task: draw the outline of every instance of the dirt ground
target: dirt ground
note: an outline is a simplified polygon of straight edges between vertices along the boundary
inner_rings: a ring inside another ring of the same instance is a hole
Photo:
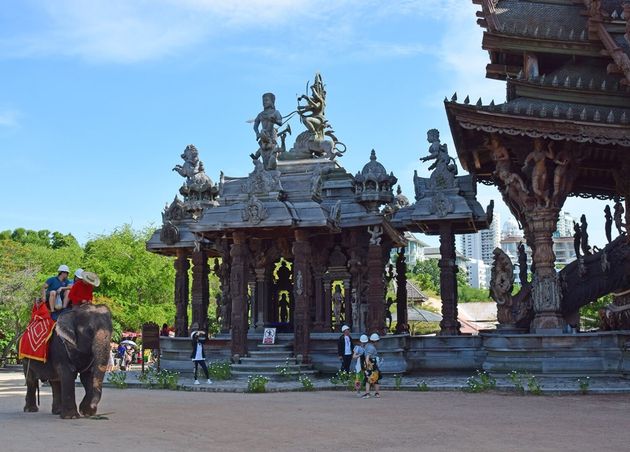
[[[353,392],[277,393],[263,394],[215,393],[130,389],[123,390],[106,388],[98,411],[109,419],[62,420],[50,414],[51,396],[49,387],[42,387],[40,413],[22,413],[25,390],[22,376],[16,372],[0,371],[0,449],[4,452],[33,451],[42,448],[47,451],[99,450],[118,451],[190,451],[193,447],[201,451],[348,451],[361,450],[406,451],[620,451],[629,450],[630,434],[628,419],[630,412],[630,395],[544,396],[522,396],[506,394],[469,394],[458,392],[384,392],[381,399],[360,400]],[[82,389],[77,389],[77,398],[82,397]]]

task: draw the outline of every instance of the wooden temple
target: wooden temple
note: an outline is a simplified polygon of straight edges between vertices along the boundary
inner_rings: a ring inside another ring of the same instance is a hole
[[[310,337],[314,334],[338,332],[343,324],[349,324],[355,333],[385,333],[386,285],[395,278],[397,286],[397,333],[408,333],[404,252],[397,252],[391,264],[392,249],[405,247],[404,232],[410,230],[440,234],[446,250],[454,254],[454,234],[487,228],[491,218],[475,199],[474,176],[455,176],[456,169],[436,130],[429,131],[430,155],[422,160],[432,161],[433,174],[429,180],[416,177],[416,202],[412,206],[399,189],[396,196],[393,191],[397,178],[380,163],[373,149],[362,170],[352,176],[338,162],[346,148],[332,132],[324,115],[325,93],[321,76],[316,75],[311,94],[302,96],[307,103],[296,110],[306,130],[298,135],[292,148],[286,150],[287,122],[274,107],[275,96],[269,92],[262,96],[264,109],[253,123],[259,148],[252,156],[253,169],[248,176],[231,178],[222,174],[216,184],[206,174],[197,149],[190,144],[181,156],[185,163],[173,168],[186,179],[180,190],[183,200],[178,197],[163,211],[163,225],[147,243],[147,250],[175,257],[176,336],[187,337],[190,323],[207,330],[210,305],[208,281],[209,272],[214,272],[220,280],[220,297],[212,301],[223,332],[228,334],[233,361],[248,354],[247,338],[271,327],[292,335],[294,353],[308,363]],[[447,255],[442,262],[444,291],[453,293],[445,304],[442,334],[458,334],[454,259]],[[446,219],[446,227],[438,226]],[[190,305],[192,318],[187,317]]]
[[[482,46],[489,53],[486,77],[506,81],[506,102],[470,102],[468,96],[461,104],[455,95],[444,103],[461,165],[482,182],[497,185],[508,207],[523,227],[526,240],[533,253],[533,271],[532,292],[534,318],[531,325],[534,332],[551,332],[561,330],[566,322],[574,323],[578,307],[612,291],[630,288],[626,251],[608,246],[596,256],[587,249],[573,272],[556,272],[552,236],[556,229],[559,212],[568,196],[591,197],[616,201],[615,220],[619,234],[623,236],[630,217],[630,24],[630,1],[616,0],[472,0],[482,8],[477,13],[479,25],[485,29]],[[596,286],[607,277],[607,269],[589,273],[587,264],[592,260],[594,267],[605,267],[612,257],[624,273],[613,283],[590,289],[586,285]]]

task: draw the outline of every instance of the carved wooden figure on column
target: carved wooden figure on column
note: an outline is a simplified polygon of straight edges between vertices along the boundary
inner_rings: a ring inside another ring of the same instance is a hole
[[[334,292],[332,296],[333,308],[333,313],[335,320],[335,331],[340,330],[342,323],[342,318],[341,314],[343,306],[344,299],[343,295],[341,291],[341,284],[335,284]]]
[[[612,224],[613,220],[610,208],[611,207],[607,204],[604,209],[605,217],[605,233],[607,241],[609,244],[612,240]]]
[[[582,251],[585,256],[591,255],[591,248],[588,242],[589,238],[587,230],[588,224],[585,215],[583,214],[580,219],[581,224],[580,225],[580,232],[581,238],[580,242]]]
[[[533,193],[537,198],[538,204],[549,208],[551,202],[551,198],[549,194],[548,165],[554,158],[554,156],[551,145],[545,148],[545,142],[539,138],[534,141],[534,149],[526,156],[523,166],[523,171],[526,173],[531,165],[531,182]]]
[[[624,215],[625,210],[622,203],[617,199],[614,206],[614,217],[613,215],[615,226],[619,235],[625,234],[625,230],[626,226],[623,221]]]

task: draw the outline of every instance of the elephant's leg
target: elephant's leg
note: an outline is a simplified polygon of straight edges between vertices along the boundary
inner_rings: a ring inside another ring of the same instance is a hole
[[[61,395],[62,391],[61,389],[61,385],[59,381],[50,381],[52,392],[53,401],[52,402],[52,414],[58,415],[61,414]]]
[[[85,394],[79,406],[79,411],[81,415],[88,416],[93,416],[96,412],[96,410],[92,411],[90,408],[90,404],[92,391],[92,374],[91,370],[89,371],[85,371],[80,374],[80,379],[85,390]]]
[[[61,366],[58,369],[58,373],[60,378],[61,394],[61,412],[60,414],[61,418],[66,419],[79,418],[80,416],[77,409],[75,398],[75,384],[76,372]]]
[[[25,369],[25,375],[27,390],[25,400],[24,412],[38,412],[38,407],[36,401],[36,391],[39,385],[39,381],[35,376],[32,371]],[[25,367],[28,365],[25,363]]]

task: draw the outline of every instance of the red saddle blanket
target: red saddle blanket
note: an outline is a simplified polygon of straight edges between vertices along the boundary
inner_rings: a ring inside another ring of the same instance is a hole
[[[48,353],[48,342],[52,334],[55,323],[52,319],[45,303],[36,303],[33,307],[31,319],[24,333],[20,339],[18,350],[20,359],[25,358],[33,359],[39,361],[46,362]]]

